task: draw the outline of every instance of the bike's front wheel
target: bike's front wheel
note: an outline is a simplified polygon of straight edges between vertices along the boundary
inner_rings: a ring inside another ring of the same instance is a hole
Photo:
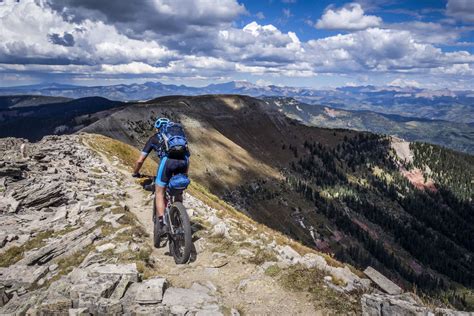
[[[189,260],[192,247],[192,237],[190,220],[186,210],[184,206],[181,202],[175,202],[170,208],[170,223],[171,227],[169,248],[170,246],[170,252],[173,256],[176,263],[181,264],[187,263]]]

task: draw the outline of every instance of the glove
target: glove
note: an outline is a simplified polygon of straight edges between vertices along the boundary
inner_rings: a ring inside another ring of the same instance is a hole
[[[139,172],[135,173],[134,174],[133,172],[132,177],[136,178],[139,178],[141,176]]]

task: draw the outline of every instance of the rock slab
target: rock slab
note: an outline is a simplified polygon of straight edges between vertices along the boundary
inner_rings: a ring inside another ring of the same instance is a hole
[[[387,293],[393,295],[401,294],[402,293],[402,289],[397,285],[373,268],[369,266],[364,272],[367,276],[370,279],[375,283],[383,290]]]
[[[162,278],[153,278],[143,281],[145,282],[140,283],[140,288],[137,292],[136,299],[137,304],[155,304],[160,303],[163,299],[163,293],[167,284],[166,279]]]

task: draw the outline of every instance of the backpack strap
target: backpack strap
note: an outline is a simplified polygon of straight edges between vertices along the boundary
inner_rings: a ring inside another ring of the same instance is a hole
[[[168,151],[169,150],[168,145],[169,140],[165,132],[164,131],[161,133],[161,137],[162,137],[165,148],[165,151]]]

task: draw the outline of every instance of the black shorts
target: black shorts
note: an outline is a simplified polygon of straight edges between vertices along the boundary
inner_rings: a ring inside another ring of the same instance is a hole
[[[171,159],[167,157],[162,157],[157,172],[155,184],[161,187],[166,187],[171,177],[177,174],[187,174],[189,161],[188,159],[180,160],[175,159]]]

